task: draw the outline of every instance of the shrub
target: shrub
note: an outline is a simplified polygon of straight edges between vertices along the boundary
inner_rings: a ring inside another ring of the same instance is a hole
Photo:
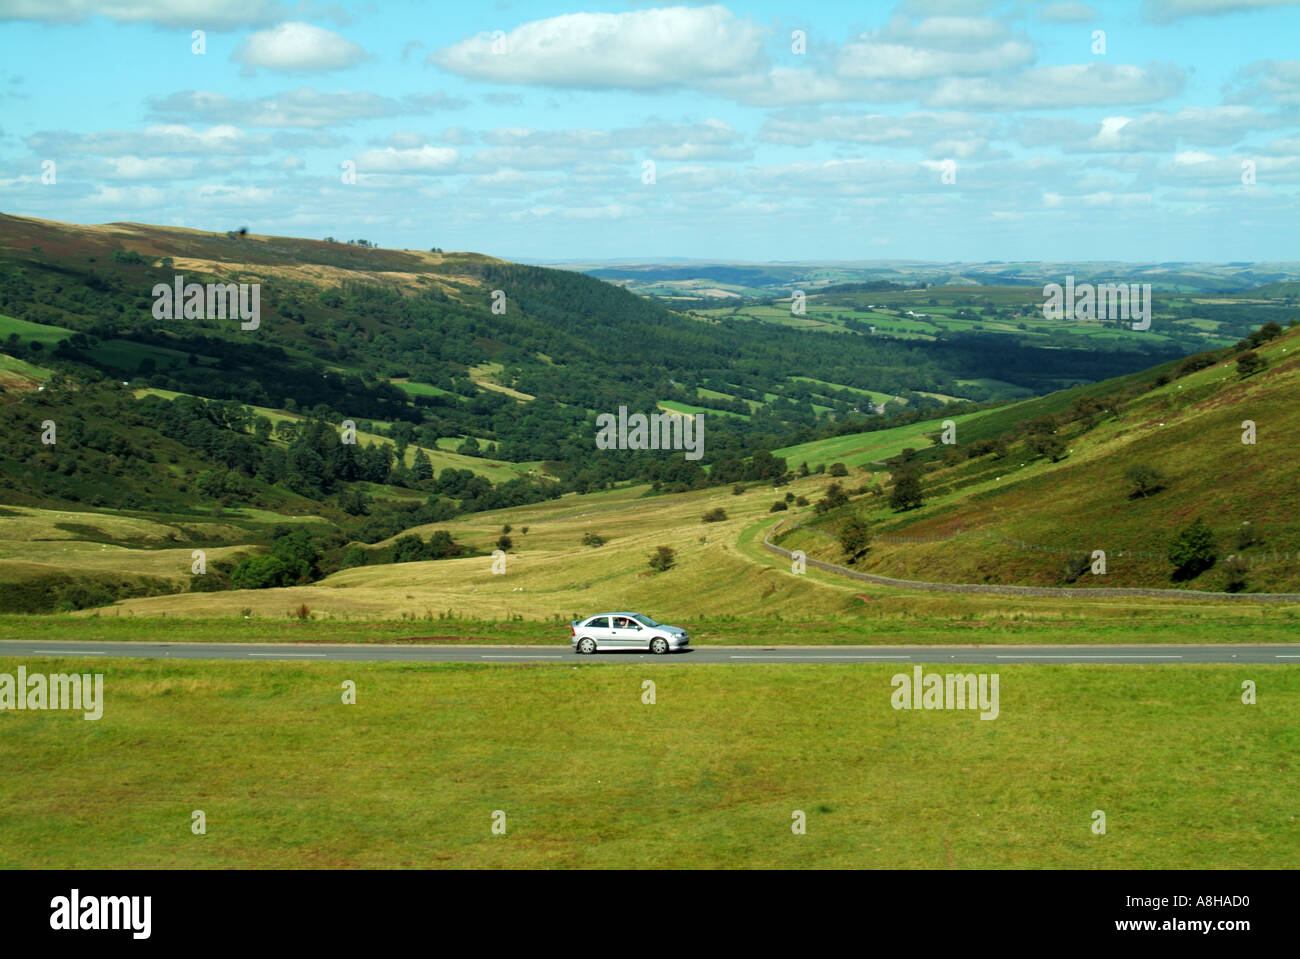
[[[844,463],[838,462],[831,465],[828,471],[829,475],[836,477],[843,477],[848,475],[848,470]]]
[[[842,549],[850,564],[856,561],[869,547],[871,539],[870,529],[866,521],[857,515],[849,518],[841,528],[838,537]]]
[[[1136,464],[1127,468],[1124,475],[1130,484],[1129,499],[1145,497],[1164,488],[1167,482],[1167,478],[1163,472],[1149,464]]]
[[[718,507],[705,512],[702,517],[702,522],[706,523],[723,521],[727,519],[727,515],[724,508]]]
[[[743,494],[745,490],[743,485],[739,484],[735,484],[732,489],[732,494],[737,496]]]
[[[1066,449],[1064,439],[1052,433],[1042,432],[1030,433],[1027,442],[1028,446],[1035,454],[1044,456],[1053,462],[1059,461],[1063,456]]]
[[[1243,591],[1247,584],[1247,577],[1249,570],[1248,564],[1240,557],[1232,556],[1222,565],[1226,575],[1225,591],[1232,593]]]
[[[804,496],[800,495],[795,499],[795,505],[801,507],[805,507],[809,505],[808,499]]]
[[[507,552],[512,548],[513,542],[511,537],[506,535],[501,535],[496,542],[497,549]]]
[[[777,500],[772,505],[769,511],[772,512],[788,510],[788,503],[784,500]]]
[[[919,479],[915,474],[907,473],[897,478],[888,504],[897,511],[904,511],[921,507],[923,503],[923,490]]]
[[[1088,554],[1067,559],[1063,568],[1062,579],[1065,584],[1074,583],[1090,568],[1091,559]]]
[[[675,556],[675,551],[669,547],[665,546],[657,546],[655,553],[651,554],[649,560],[649,566],[653,569],[659,572],[664,572],[673,567],[676,561]]]
[[[1216,355],[1211,353],[1202,353],[1186,358],[1175,370],[1175,377],[1181,377],[1214,365],[1217,360]]]
[[[814,507],[815,512],[820,513],[826,512],[844,505],[849,499],[848,495],[843,489],[842,485],[838,481],[831,483],[822,499],[818,500]]]
[[[1202,518],[1198,517],[1174,537],[1169,547],[1168,558],[1175,568],[1174,579],[1190,579],[1214,565],[1217,556],[1215,540],[1212,532]]]
[[[587,531],[582,538],[582,544],[587,546],[594,547],[602,546],[607,541],[600,535],[592,531]]]
[[[232,585],[237,589],[256,589],[282,587],[293,585],[296,580],[294,572],[280,557],[272,555],[263,555],[250,558],[240,563],[231,574]]]
[[[1252,350],[1248,350],[1237,357],[1237,369],[1240,378],[1245,378],[1264,369],[1267,365],[1265,360]]]

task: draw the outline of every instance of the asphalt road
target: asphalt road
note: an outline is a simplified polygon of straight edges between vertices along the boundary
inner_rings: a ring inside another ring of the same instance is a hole
[[[397,661],[523,663],[821,663],[890,662],[988,664],[1015,663],[1125,663],[1158,664],[1183,663],[1300,664],[1300,645],[1279,645],[987,646],[862,646],[810,647],[710,646],[662,656],[632,652],[614,652],[582,657],[567,646],[494,646],[338,644],[162,643],[0,640],[0,657],[65,656],[311,661]]]

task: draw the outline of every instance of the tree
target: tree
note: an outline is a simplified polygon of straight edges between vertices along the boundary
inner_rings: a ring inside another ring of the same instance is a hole
[[[831,465],[828,471],[829,475],[836,477],[843,477],[848,475],[847,467],[842,463],[838,462]]]
[[[1174,580],[1191,579],[1215,564],[1217,557],[1217,550],[1213,533],[1201,517],[1197,517],[1194,521],[1177,534],[1171,542],[1167,558],[1175,567]]]
[[[511,537],[507,535],[501,535],[496,542],[497,548],[504,552],[508,552],[512,548],[513,542]]]
[[[655,553],[651,554],[649,560],[649,566],[653,569],[659,572],[664,572],[671,568],[675,565],[675,552],[672,548],[665,546],[657,546]]]
[[[417,483],[421,483],[433,478],[433,469],[430,461],[423,448],[417,448],[413,461],[411,469],[412,479]]]
[[[1264,369],[1267,365],[1265,360],[1251,349],[1237,356],[1237,369],[1240,378],[1245,378]]]
[[[1030,434],[1027,441],[1031,450],[1037,454],[1047,457],[1053,462],[1059,461],[1065,453],[1065,441],[1054,433],[1044,432],[1035,432]]]
[[[256,589],[289,586],[294,584],[297,578],[282,558],[272,555],[264,555],[251,558],[240,563],[231,574],[232,585],[237,589]]]
[[[842,485],[837,480],[828,486],[822,499],[818,500],[814,507],[815,512],[822,513],[838,508],[848,502],[849,496],[843,489]]]
[[[354,516],[368,515],[370,511],[370,498],[363,492],[357,489],[348,489],[339,494],[339,507],[348,514]]]
[[[1240,557],[1232,556],[1222,565],[1226,574],[1225,591],[1233,593],[1242,591],[1246,587],[1249,570],[1248,564]]]
[[[841,528],[838,537],[842,549],[850,565],[854,562],[868,549],[871,539],[870,529],[866,521],[860,517],[855,515],[849,518]]]
[[[1136,464],[1126,469],[1125,476],[1131,485],[1130,491],[1128,495],[1130,499],[1148,496],[1165,487],[1167,479],[1164,473],[1149,464]]]
[[[890,498],[889,505],[897,511],[904,511],[921,507],[923,503],[923,490],[919,479],[914,473],[905,473],[896,479]]]
[[[278,537],[272,547],[271,555],[281,560],[295,582],[312,581],[318,574],[319,547],[305,529],[298,529]]]
[[[398,538],[394,543],[392,549],[392,563],[416,562],[429,558],[426,552],[425,544],[417,534],[407,534]]]

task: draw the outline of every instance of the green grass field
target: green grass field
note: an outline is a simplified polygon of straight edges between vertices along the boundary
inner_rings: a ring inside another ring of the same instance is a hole
[[[36,323],[5,315],[0,313],[0,341],[16,333],[22,343],[39,342],[48,347],[73,335],[73,330],[54,325]]]
[[[999,716],[986,722],[974,711],[910,711],[891,708],[893,665],[815,666],[304,664],[42,659],[28,671],[104,673],[104,718],[89,722],[74,712],[0,712],[0,866],[36,867],[873,868],[1288,868],[1300,852],[1300,830],[1288,784],[1300,773],[1300,673],[1280,667],[1009,666],[999,669]],[[1241,686],[1247,678],[1258,686],[1258,705],[1242,705]],[[794,812],[806,814],[806,836],[791,832]],[[195,810],[205,813],[206,835],[190,831]],[[356,704],[341,702],[346,680],[356,683]],[[1106,815],[1106,835],[1091,831],[1097,809]],[[645,680],[655,683],[655,704],[642,703]],[[497,811],[505,814],[505,835],[490,831]],[[0,672],[14,673],[20,662],[4,658]]]

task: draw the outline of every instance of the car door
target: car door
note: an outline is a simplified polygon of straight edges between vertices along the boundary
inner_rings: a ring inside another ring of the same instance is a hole
[[[595,640],[598,648],[608,648],[611,643],[609,624],[609,617],[597,617],[591,618],[580,630],[580,636],[589,636]]]
[[[644,645],[642,638],[639,624],[627,617],[613,617],[611,623],[611,632],[614,638],[613,646],[624,649],[635,648]]]

